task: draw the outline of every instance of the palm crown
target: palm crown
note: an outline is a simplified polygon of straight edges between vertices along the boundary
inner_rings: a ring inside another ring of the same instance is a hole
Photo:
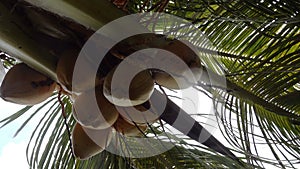
[[[208,70],[217,77],[224,77],[226,87],[215,86],[209,83],[199,81],[194,87],[198,91],[212,97],[215,105],[223,107],[217,111],[218,124],[227,143],[228,151],[234,152],[238,160],[215,149],[209,143],[205,146],[191,142],[191,136],[168,134],[170,138],[176,140],[176,146],[170,150],[162,154],[147,158],[135,159],[121,157],[105,151],[85,161],[75,160],[72,156],[72,151],[69,147],[69,136],[64,121],[71,129],[76,124],[72,116],[72,103],[68,96],[60,96],[66,113],[65,120],[61,115],[61,106],[57,99],[58,92],[52,96],[25,121],[16,134],[22,130],[39,111],[45,110],[45,114],[33,132],[27,151],[28,162],[32,168],[149,168],[153,166],[159,168],[263,168],[267,165],[273,165],[282,168],[296,168],[299,161],[299,138],[300,132],[299,103],[298,99],[300,95],[299,74],[300,59],[299,54],[300,35],[299,22],[300,3],[296,1],[252,1],[248,0],[226,1],[209,0],[199,1],[180,0],[158,1],[122,1],[108,2],[92,1],[88,4],[83,1],[54,3],[36,3],[31,0],[24,2],[3,0],[0,4],[2,29],[0,27],[0,39],[5,45],[0,45],[0,49],[13,57],[17,57],[37,70],[46,74],[56,81],[55,67],[57,60],[56,55],[61,53],[66,47],[82,45],[93,32],[110,21],[128,13],[146,12],[150,11],[163,12],[185,19],[196,25],[197,29],[205,34],[215,48],[209,48],[197,39],[192,30],[186,29],[180,32],[183,37],[191,36],[192,42],[203,56],[201,63]],[[27,112],[32,106],[26,106],[15,114],[1,121],[4,126]],[[163,129],[158,123],[154,123],[145,134],[162,133]],[[261,144],[268,147],[273,157],[266,156],[259,149]],[[5,58],[4,65],[8,67],[15,62],[10,58]],[[155,29],[161,29],[156,25],[143,25]],[[65,4],[67,8],[62,11],[59,5]],[[74,6],[75,12],[69,13]],[[120,5],[119,9],[115,5]],[[47,105],[51,105],[50,110]],[[42,149],[44,143],[46,147]],[[50,138],[45,140],[46,136]]]

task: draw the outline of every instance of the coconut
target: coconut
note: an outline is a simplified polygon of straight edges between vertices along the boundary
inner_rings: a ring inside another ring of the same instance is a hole
[[[89,63],[88,59],[83,59],[80,65],[83,68],[82,71],[76,73],[80,73],[77,77],[83,78],[81,79],[76,80],[76,84],[72,84],[73,82],[73,76],[75,64],[79,54],[79,51],[74,49],[69,49],[62,53],[57,64],[57,68],[56,71],[59,83],[63,86],[65,90],[72,91],[78,93],[91,89],[100,84],[101,82],[100,78],[90,76],[92,73],[91,63]]]
[[[175,40],[168,45],[163,48],[163,49],[173,53],[174,54],[182,60],[183,62],[179,62],[176,57],[175,59],[170,61],[172,64],[165,65],[169,68],[171,72],[157,71],[153,71],[153,77],[156,83],[165,87],[172,89],[184,89],[189,87],[196,83],[200,78],[202,71],[201,66],[201,62],[199,56],[189,47],[193,45],[187,41],[183,41]],[[184,62],[186,65],[183,65]]]
[[[159,119],[159,116],[153,108],[150,101],[146,101],[145,103],[132,107],[118,107],[118,110],[121,116],[128,122],[132,124],[145,124],[149,123],[150,124],[154,122],[158,119]]]
[[[143,124],[135,125],[130,123],[123,118],[120,115],[116,122],[113,126],[117,132],[118,132],[126,136],[133,137],[143,136],[143,132],[145,132],[147,128],[147,125]]]
[[[102,92],[102,86],[100,86],[93,90],[87,91],[76,97],[73,106],[73,115],[74,117],[77,121],[79,123],[85,127],[93,129],[102,129],[107,128],[113,125],[117,119],[119,115],[118,111],[117,110],[114,105],[107,100],[104,96]]]
[[[15,65],[9,70],[5,76],[1,85],[0,94],[1,98],[7,101],[14,103],[25,105],[34,105],[39,103],[45,100],[52,95],[56,87],[56,83],[51,79],[43,74],[31,68],[23,63]]]
[[[79,124],[77,122],[72,132],[72,149],[75,156],[77,158],[82,160],[87,159],[101,152],[108,146],[111,141],[112,135],[112,128],[109,128],[100,130],[96,130],[85,128]]]
[[[112,80],[114,73],[116,69],[113,69],[113,70],[109,72],[104,81],[104,89],[103,87],[104,96],[112,103],[118,106],[133,106],[141,104],[145,102],[149,99],[152,94],[154,90],[154,80],[153,80],[149,70],[144,70],[140,72],[134,77],[130,83],[129,89],[125,86],[121,86],[125,83],[127,77],[125,76],[126,72],[121,72],[125,75],[118,79],[118,84],[117,86],[113,86],[115,88],[112,88]],[[129,94],[129,99],[128,97]]]
[[[107,76],[108,73],[119,64],[122,62],[122,59],[119,58],[114,55],[113,55],[109,52],[108,52],[103,59],[100,64],[97,72],[97,75],[102,78]]]

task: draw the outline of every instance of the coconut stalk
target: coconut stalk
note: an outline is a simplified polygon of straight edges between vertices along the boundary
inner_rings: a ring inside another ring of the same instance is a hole
[[[63,17],[69,18],[82,25],[95,31],[106,24],[120,17],[125,16],[125,12],[116,8],[112,3],[106,0],[89,0],[88,2],[85,0],[43,0],[39,1],[35,0],[24,0],[35,6],[43,9],[57,14]]]
[[[0,9],[1,13],[0,22],[1,26],[0,27],[0,49],[11,56],[19,59],[26,63],[30,66],[39,71],[47,75],[54,80],[56,80],[55,68],[56,62],[56,58],[43,47],[43,46],[32,39],[30,37],[28,34],[24,33],[25,29],[29,29],[25,27],[19,27],[23,25],[18,25],[18,23],[21,23],[20,19],[12,14],[10,10],[2,3],[0,3]]]

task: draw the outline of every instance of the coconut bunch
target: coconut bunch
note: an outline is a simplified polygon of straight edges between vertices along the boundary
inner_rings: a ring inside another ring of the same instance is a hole
[[[129,90],[131,96],[129,101],[133,100],[134,103],[139,105],[132,107],[130,105],[126,106],[123,102],[121,107],[120,105],[112,100],[110,100],[104,95],[105,91],[111,91],[107,84],[111,81],[110,73],[106,76],[104,82],[93,89],[89,90],[83,92],[74,99],[73,106],[73,117],[76,119],[77,123],[72,133],[73,147],[73,151],[75,156],[80,159],[86,159],[104,150],[110,143],[113,131],[117,132],[125,136],[132,137],[140,137],[147,129],[148,123],[155,122],[149,120],[149,115],[142,113],[150,107],[143,102],[149,102],[146,96],[150,96],[153,91],[154,86],[154,82],[150,75],[149,71],[149,82],[143,81],[144,84],[138,84],[142,82],[134,79]],[[153,87],[145,87],[146,91],[138,87],[141,86],[146,86],[150,85]],[[142,111],[140,112],[134,112],[137,114],[131,114],[133,109]],[[124,101],[124,98],[118,98],[117,102]],[[154,119],[157,120],[158,116]],[[146,73],[142,73],[143,76]]]
[[[129,98],[127,98],[123,95],[112,95],[112,91],[111,84],[114,73],[120,61],[120,59],[112,55],[107,55],[103,60],[95,78],[88,75],[78,82],[74,86],[73,81],[73,75],[75,64],[78,58],[79,51],[73,50],[66,50],[60,57],[58,62],[56,71],[58,78],[58,82],[73,99],[73,116],[77,123],[72,132],[73,151],[75,156],[79,159],[86,159],[104,150],[106,146],[108,146],[112,136],[111,132],[115,131],[125,136],[132,137],[137,137],[142,136],[147,129],[148,124],[152,123],[159,118],[158,117],[152,118],[154,111],[152,111],[152,116],[148,119],[146,112],[151,106],[149,101],[148,101],[154,90],[154,82],[150,70],[146,70],[138,73],[131,82],[128,90]],[[88,60],[83,59],[79,64],[84,64],[84,73],[93,71],[89,70],[91,62]],[[131,109],[137,110],[132,115],[131,113]],[[137,112],[142,110],[142,114]]]
[[[111,132],[117,132],[125,136],[132,137],[141,137],[147,129],[147,126],[157,121],[159,117],[158,113],[153,106],[150,98],[153,95],[155,83],[171,89],[178,89],[187,88],[193,85],[200,77],[200,70],[201,66],[199,58],[186,44],[175,39],[162,48],[176,55],[182,61],[178,63],[171,64],[171,65],[174,75],[166,72],[148,69],[140,69],[138,64],[128,63],[129,67],[141,70],[130,80],[130,85],[125,87],[128,79],[127,71],[118,71],[119,75],[116,79],[116,72],[121,63],[125,61],[126,56],[119,56],[124,53],[129,54],[137,49],[144,48],[147,44],[141,47],[137,47],[137,42],[132,50],[126,45],[115,46],[105,57],[102,61],[98,70],[96,77],[92,77],[87,74],[75,87],[72,83],[74,68],[80,51],[72,50],[68,50],[60,56],[57,66],[57,71],[58,81],[63,87],[67,91],[73,96],[73,116],[77,122],[72,132],[73,146],[73,151],[76,157],[80,159],[86,159],[102,151],[108,146],[111,139]],[[89,72],[91,62],[87,60],[82,60],[85,69],[84,72]],[[191,71],[194,81],[184,81],[188,79],[184,73],[188,71]],[[182,69],[178,69],[183,62],[186,66]],[[149,36],[147,36],[147,41],[149,41]],[[178,81],[180,81],[180,85],[177,85]]]
[[[6,74],[1,85],[0,92],[0,96],[3,100],[14,103],[24,105],[34,105],[40,103],[45,100],[52,95],[57,85],[53,80],[41,73],[33,69],[24,63],[20,63],[13,66]]]

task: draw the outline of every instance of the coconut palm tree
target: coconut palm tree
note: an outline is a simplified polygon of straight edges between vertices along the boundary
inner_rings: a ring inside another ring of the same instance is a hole
[[[41,1],[27,0],[23,1],[11,0],[0,0],[0,49],[7,54],[2,53],[1,59],[7,68],[16,63],[14,58],[18,59],[57,81],[56,69],[57,61],[65,49],[81,47],[94,32],[109,22],[126,15],[142,12],[164,12],[184,19],[196,26],[198,31],[203,32],[215,48],[208,47],[199,41],[191,28],[178,32],[181,37],[189,37],[202,56],[203,72],[208,72],[216,79],[224,78],[227,86],[218,86],[206,81],[200,81],[193,85],[194,89],[211,97],[215,105],[220,107],[216,113],[218,125],[227,143],[220,142],[213,136],[201,145],[190,141],[197,138],[197,134],[202,128],[199,120],[190,133],[177,135],[168,131],[173,121],[172,117],[180,108],[170,100],[167,105],[167,109],[161,117],[162,127],[159,122],[151,125],[145,134],[150,135],[164,132],[168,133],[169,139],[175,140],[173,148],[166,152],[152,157],[142,158],[134,158],[118,156],[108,151],[104,151],[89,159],[82,161],[73,158],[72,154],[69,130],[75,125],[75,121],[71,114],[72,110],[72,103],[69,97],[58,92],[55,93],[25,121],[16,134],[22,130],[39,111],[46,111],[34,130],[27,149],[27,155],[30,168],[173,168],[263,168],[270,166],[281,168],[295,168],[299,167],[300,124],[299,111],[300,78],[299,74],[300,62],[299,52],[300,38],[299,19],[300,2],[284,0],[264,0],[258,1],[242,0],[230,1],[208,0],[195,1],[185,0],[166,0],[138,1],[116,0],[112,2],[94,0],[87,2],[81,0],[75,1],[65,1],[55,0]],[[1,121],[4,126],[19,117],[33,107],[27,106],[15,114]],[[147,25],[140,23],[144,28],[159,29],[159,25]],[[268,148],[268,155],[260,149],[262,144]],[[168,45],[167,38],[163,37],[163,43]],[[131,142],[137,146],[139,143]],[[61,115],[62,107],[64,113]]]

